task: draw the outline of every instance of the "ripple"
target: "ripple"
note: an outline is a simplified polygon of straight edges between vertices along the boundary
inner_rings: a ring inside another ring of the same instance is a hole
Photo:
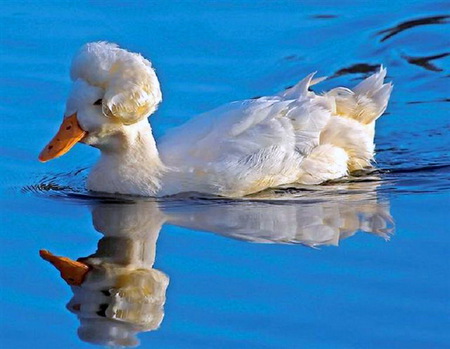
[[[437,103],[450,102],[450,98],[442,98],[444,99],[440,99],[425,101],[411,101],[405,103],[407,104],[411,104],[409,105],[418,104]]]
[[[443,15],[437,16],[427,17],[406,21],[399,24],[393,27],[383,30],[382,30],[377,33],[378,35],[385,34],[380,40],[382,42],[404,31],[418,26],[429,25],[440,24],[444,24],[448,23],[447,19],[450,18],[450,15]]]
[[[430,173],[432,172],[444,170],[450,170],[450,165],[446,164],[442,165],[436,164],[432,164],[432,165],[416,167],[408,168],[404,168],[392,169],[388,171],[391,173],[398,173],[396,174],[402,173],[406,173],[425,172]]]
[[[334,73],[335,74],[329,78],[336,78],[344,75],[351,74],[363,74],[368,75],[368,74],[377,72],[380,68],[380,64],[376,64],[358,63],[345,68],[343,68]]]
[[[450,55],[450,51],[445,53],[423,57],[415,57],[404,55],[401,57],[408,61],[408,63],[422,67],[427,70],[437,72],[441,72],[444,70],[443,69],[436,66],[435,64],[431,63],[432,60],[436,60],[439,59],[444,58]]]
[[[48,174],[43,175],[36,183],[26,185],[22,187],[20,191],[25,194],[29,193],[38,195],[51,196],[60,196],[62,197],[72,195],[84,195],[89,193],[84,186],[85,181],[87,177],[87,168],[81,168],[66,173],[64,172],[60,173]]]
[[[66,173],[53,174],[44,176],[36,183],[23,186],[20,192],[47,198],[67,200],[78,202],[133,203],[137,201],[156,201],[161,203],[188,202],[194,203],[198,202],[222,204],[228,204],[242,202],[252,202],[286,204],[296,202],[308,204],[330,201],[337,201],[347,198],[354,200],[370,200],[374,198],[381,192],[385,194],[405,193],[405,183],[409,184],[413,181],[421,181],[420,187],[416,186],[410,191],[416,193],[428,193],[438,187],[445,190],[450,189],[449,179],[450,169],[450,164],[444,163],[430,163],[413,166],[401,160],[392,159],[384,163],[384,167],[363,170],[341,179],[326,182],[319,185],[311,185],[291,184],[269,189],[241,198],[227,198],[195,192],[188,192],[160,198],[143,197],[130,195],[101,193],[86,190],[84,184],[87,174],[87,169],[81,169]],[[388,148],[377,151],[380,153],[390,153],[405,156],[404,150],[395,148]],[[433,177],[422,178],[433,173]]]
[[[333,19],[338,17],[337,15],[327,14],[319,14],[315,15],[312,15],[311,18],[316,19]]]

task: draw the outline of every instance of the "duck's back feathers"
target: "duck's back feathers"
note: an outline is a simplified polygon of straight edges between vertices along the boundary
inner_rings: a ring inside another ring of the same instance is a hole
[[[373,129],[370,124],[385,110],[391,88],[390,84],[382,85],[386,72],[384,68],[378,73],[359,84],[354,91],[342,88],[333,90],[323,95],[317,95],[307,89],[314,81],[311,74],[291,88],[277,95],[250,100],[234,102],[200,115],[177,128],[171,130],[159,141],[160,154],[164,162],[170,167],[176,168],[177,172],[168,175],[165,182],[170,189],[166,193],[189,191],[207,192],[227,196],[240,196],[283,184],[298,182],[312,184],[342,177],[350,171],[370,166],[373,155]]]
[[[161,157],[168,166],[176,167],[179,171],[171,181],[169,174],[170,188],[175,187],[174,192],[185,191],[211,192],[227,196],[240,196],[282,184],[296,182],[302,160],[319,144],[320,133],[331,117],[330,108],[325,97],[313,95],[307,88],[313,76],[309,76],[292,89],[297,99],[288,99],[294,95],[288,94],[235,102],[200,115],[178,128],[171,130],[159,143]]]

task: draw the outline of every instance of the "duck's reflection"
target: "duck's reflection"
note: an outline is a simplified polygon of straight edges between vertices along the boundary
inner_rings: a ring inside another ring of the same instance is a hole
[[[156,241],[165,218],[154,202],[135,204],[100,204],[92,210],[94,228],[105,236],[98,243],[97,251],[90,256],[73,261],[67,258],[54,256],[46,250],[41,250],[41,256],[60,270],[62,278],[72,286],[73,296],[67,306],[70,311],[77,315],[80,322],[78,333],[81,340],[95,344],[113,346],[136,346],[139,342],[135,335],[140,332],[153,330],[159,327],[164,315],[163,307],[169,279],[164,273],[153,268],[155,257]]]
[[[339,241],[353,235],[359,231],[373,234],[388,239],[393,230],[393,221],[389,211],[389,205],[385,203],[371,202],[320,202],[305,204],[275,204],[248,202],[210,205],[192,205],[186,208],[182,208],[183,212],[173,212],[177,208],[168,208],[172,215],[171,222],[177,225],[194,229],[211,232],[246,241],[264,243],[298,243],[310,246],[333,245],[338,245]]]
[[[386,239],[393,233],[394,223],[387,200],[379,200],[376,189],[379,185],[378,181],[371,182],[354,182],[321,186],[319,190],[307,189],[301,187],[285,189],[279,194],[275,191],[266,191],[255,196],[253,201],[232,201],[222,202],[200,201],[187,205],[179,205],[166,203],[161,206],[168,218],[169,222],[176,225],[204,231],[217,233],[229,237],[254,242],[283,243],[298,243],[310,246],[331,245],[337,245],[340,240],[351,236],[358,232],[362,232],[374,234]]]
[[[351,195],[338,195],[326,201],[322,200],[269,202],[255,201],[230,202],[203,200],[154,202],[144,201],[124,204],[112,203],[99,203],[94,206],[92,213],[94,227],[105,236],[98,243],[97,251],[90,256],[76,261],[63,257],[56,257],[44,249],[40,255],[60,270],[62,278],[72,286],[73,296],[66,307],[80,319],[79,338],[90,343],[114,346],[134,346],[138,344],[137,333],[157,329],[161,323],[164,315],[163,310],[169,279],[164,273],[153,268],[155,258],[157,238],[164,223],[218,233],[226,236],[254,242],[299,243],[311,246],[337,245],[339,241],[361,231],[387,238],[393,229],[393,222],[387,202],[379,203],[372,193],[356,191]]]

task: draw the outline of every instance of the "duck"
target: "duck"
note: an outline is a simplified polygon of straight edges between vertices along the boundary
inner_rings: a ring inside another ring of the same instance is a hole
[[[375,150],[374,140],[376,120],[385,112],[393,86],[391,82],[384,83],[387,71],[383,66],[376,72],[352,88],[338,87],[322,93],[314,93],[310,87],[321,82],[325,78],[314,78],[315,73],[310,74],[292,87],[273,95],[232,102],[196,116],[181,125],[171,129],[156,141],[148,118],[155,112],[162,100],[161,87],[151,62],[138,53],[129,52],[116,44],[102,41],[85,44],[74,56],[70,71],[73,84],[67,100],[62,123],[54,138],[44,147],[39,156],[42,163],[64,155],[79,142],[100,149],[100,158],[90,171],[86,181],[86,189],[95,192],[153,197],[161,197],[192,192],[231,198],[243,197],[288,184],[317,185],[345,177],[355,172],[372,168]]]

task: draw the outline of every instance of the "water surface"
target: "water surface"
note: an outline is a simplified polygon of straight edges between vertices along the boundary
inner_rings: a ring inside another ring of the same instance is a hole
[[[0,332],[4,348],[79,348],[103,345],[178,348],[443,348],[450,346],[450,272],[446,246],[450,243],[448,213],[450,203],[449,36],[450,6],[445,2],[378,1],[373,3],[349,1],[205,2],[200,1],[131,3],[127,2],[1,1],[0,62],[0,112],[2,117],[0,195],[2,214],[0,237],[2,249]],[[190,195],[159,201],[122,197],[94,197],[83,189],[84,177],[98,154],[87,146],[77,146],[66,156],[42,166],[36,156],[57,127],[70,86],[68,74],[71,56],[83,43],[95,40],[111,40],[152,60],[162,84],[164,102],[151,121],[157,137],[196,114],[229,101],[270,94],[293,84],[313,70],[330,78],[314,88],[318,92],[340,85],[351,87],[383,64],[388,68],[388,77],[395,85],[389,109],[377,124],[377,172],[317,187],[289,187],[234,201]],[[85,256],[94,270],[83,287],[69,287],[54,268],[38,256],[40,248],[75,259]]]

